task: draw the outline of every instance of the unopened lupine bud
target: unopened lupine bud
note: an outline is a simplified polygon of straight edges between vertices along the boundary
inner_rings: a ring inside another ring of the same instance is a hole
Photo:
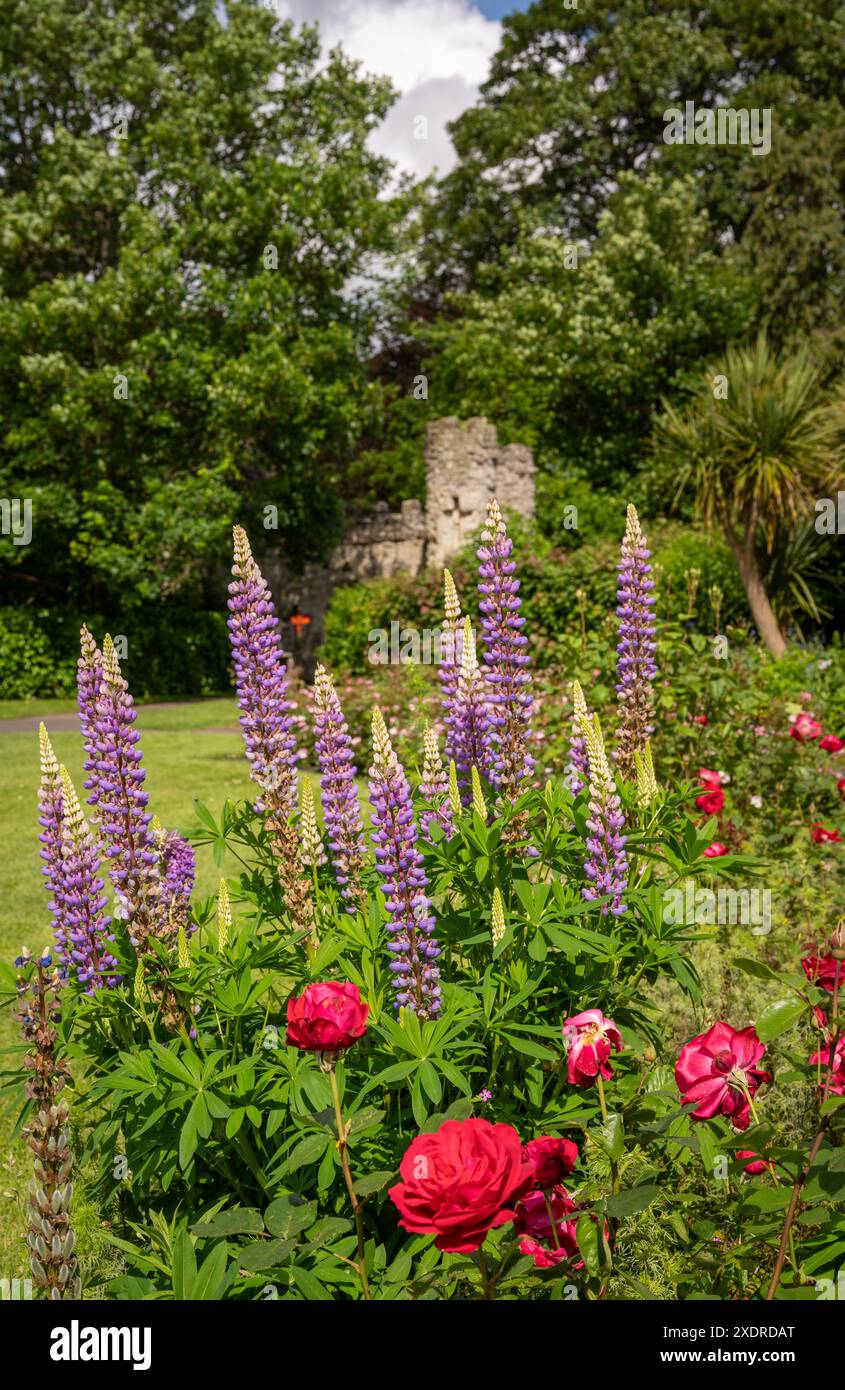
[[[453,818],[459,817],[462,810],[462,806],[456,766],[453,759],[449,765],[449,803]]]
[[[430,829],[432,822],[438,822],[448,839],[452,832],[452,813],[448,797],[448,780],[441,759],[436,736],[430,725],[427,721],[424,728],[424,755],[422,776],[419,789],[421,797],[428,804],[420,817],[421,829],[426,839],[431,840]]]
[[[477,767],[474,764],[471,769],[472,805],[474,811],[486,822],[488,812],[488,808],[485,800]]]
[[[491,926],[493,946],[497,946],[504,936],[506,928],[503,899],[500,889],[496,887],[493,894],[491,917]]]
[[[218,915],[218,950],[222,953],[226,951],[232,927],[232,918],[228,888],[226,881],[222,877],[219,884],[217,909]]]
[[[178,944],[177,953],[178,964],[180,969],[187,969],[190,965],[190,956],[187,936],[184,927],[179,926],[177,940]]]

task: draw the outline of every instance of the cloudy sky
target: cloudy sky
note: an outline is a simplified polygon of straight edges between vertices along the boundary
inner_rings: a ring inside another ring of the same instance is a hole
[[[454,154],[444,126],[475,101],[501,36],[500,18],[514,10],[527,8],[531,0],[276,0],[274,7],[281,16],[300,21],[318,21],[327,47],[340,43],[351,56],[362,61],[370,71],[388,75],[402,94],[373,140],[375,147],[418,177],[437,167],[442,174],[454,163]]]

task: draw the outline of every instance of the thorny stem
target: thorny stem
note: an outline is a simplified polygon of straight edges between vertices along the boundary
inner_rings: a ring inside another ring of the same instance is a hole
[[[335,1067],[331,1066],[329,1074],[336,1121],[337,1135],[336,1145],[340,1159],[345,1183],[354,1215],[357,1239],[357,1262],[355,1266],[361,1285],[364,1299],[370,1301],[371,1297],[365,1262],[365,1248],[361,1200],[355,1192],[348,1157],[348,1129],[344,1122]]]

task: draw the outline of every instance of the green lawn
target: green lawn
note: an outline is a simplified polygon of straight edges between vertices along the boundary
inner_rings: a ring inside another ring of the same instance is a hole
[[[237,726],[234,700],[210,700],[163,710],[140,711],[137,727],[141,732],[151,809],[166,827],[186,830],[196,823],[192,803],[197,797],[217,813],[226,798],[240,800],[251,793],[240,733],[210,733],[201,730]],[[0,721],[0,951],[4,960],[13,959],[25,943],[36,953],[50,941],[50,918],[40,872],[37,814],[39,767],[37,732],[4,732]],[[21,1235],[24,1229],[23,1198],[31,1171],[26,1145],[10,1137],[11,1118],[7,1113],[0,1123],[0,1278],[25,1274]],[[83,752],[80,735],[73,729],[50,735],[56,752],[81,791]],[[0,704],[2,718],[38,717],[74,710],[73,701],[52,701]],[[197,891],[203,896],[214,892],[221,870],[213,865],[210,849],[198,851]],[[17,1039],[7,1009],[0,1023],[0,1047]],[[82,1211],[79,1218],[96,1229],[97,1212]],[[234,860],[223,869],[234,877],[238,868]]]

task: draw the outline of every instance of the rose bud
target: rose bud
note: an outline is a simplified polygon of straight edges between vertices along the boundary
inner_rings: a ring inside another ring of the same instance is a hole
[[[722,843],[718,841],[714,842],[703,851],[703,857],[710,858],[724,857],[730,853],[729,848]]]
[[[354,983],[329,981],[309,984],[300,996],[289,1000],[287,1006],[287,1043],[300,1049],[317,1053],[322,1067],[328,1071],[334,1066],[340,1054],[366,1033],[369,1006],[362,998],[358,987]]]
[[[555,1137],[540,1137],[526,1143],[523,1151],[533,1168],[537,1185],[542,1188],[555,1186],[566,1176],[572,1172],[578,1157],[578,1149],[574,1142],[567,1139]]]
[[[705,1121],[719,1114],[727,1116],[737,1131],[748,1128],[750,1113],[750,1101],[760,1085],[771,1080],[771,1074],[756,1067],[766,1050],[752,1026],[737,1031],[724,1022],[718,1022],[705,1033],[694,1038],[682,1048],[675,1070],[675,1080],[685,1104],[695,1102],[692,1118]]]
[[[599,1009],[585,1011],[564,1021],[562,1029],[564,1043],[567,1047],[567,1072],[569,1084],[589,1085],[599,1075],[608,1080],[613,1074],[609,1061],[612,1046],[618,1052],[622,1050],[622,1041],[617,1025],[605,1017]]]
[[[514,1220],[516,1203],[535,1186],[534,1169],[524,1155],[517,1131],[505,1124],[495,1124],[482,1118],[445,1122],[434,1132],[415,1137],[400,1162],[401,1182],[389,1190],[389,1197],[400,1213],[400,1225],[411,1234],[434,1234],[437,1249],[465,1254],[480,1248],[489,1230]]]

